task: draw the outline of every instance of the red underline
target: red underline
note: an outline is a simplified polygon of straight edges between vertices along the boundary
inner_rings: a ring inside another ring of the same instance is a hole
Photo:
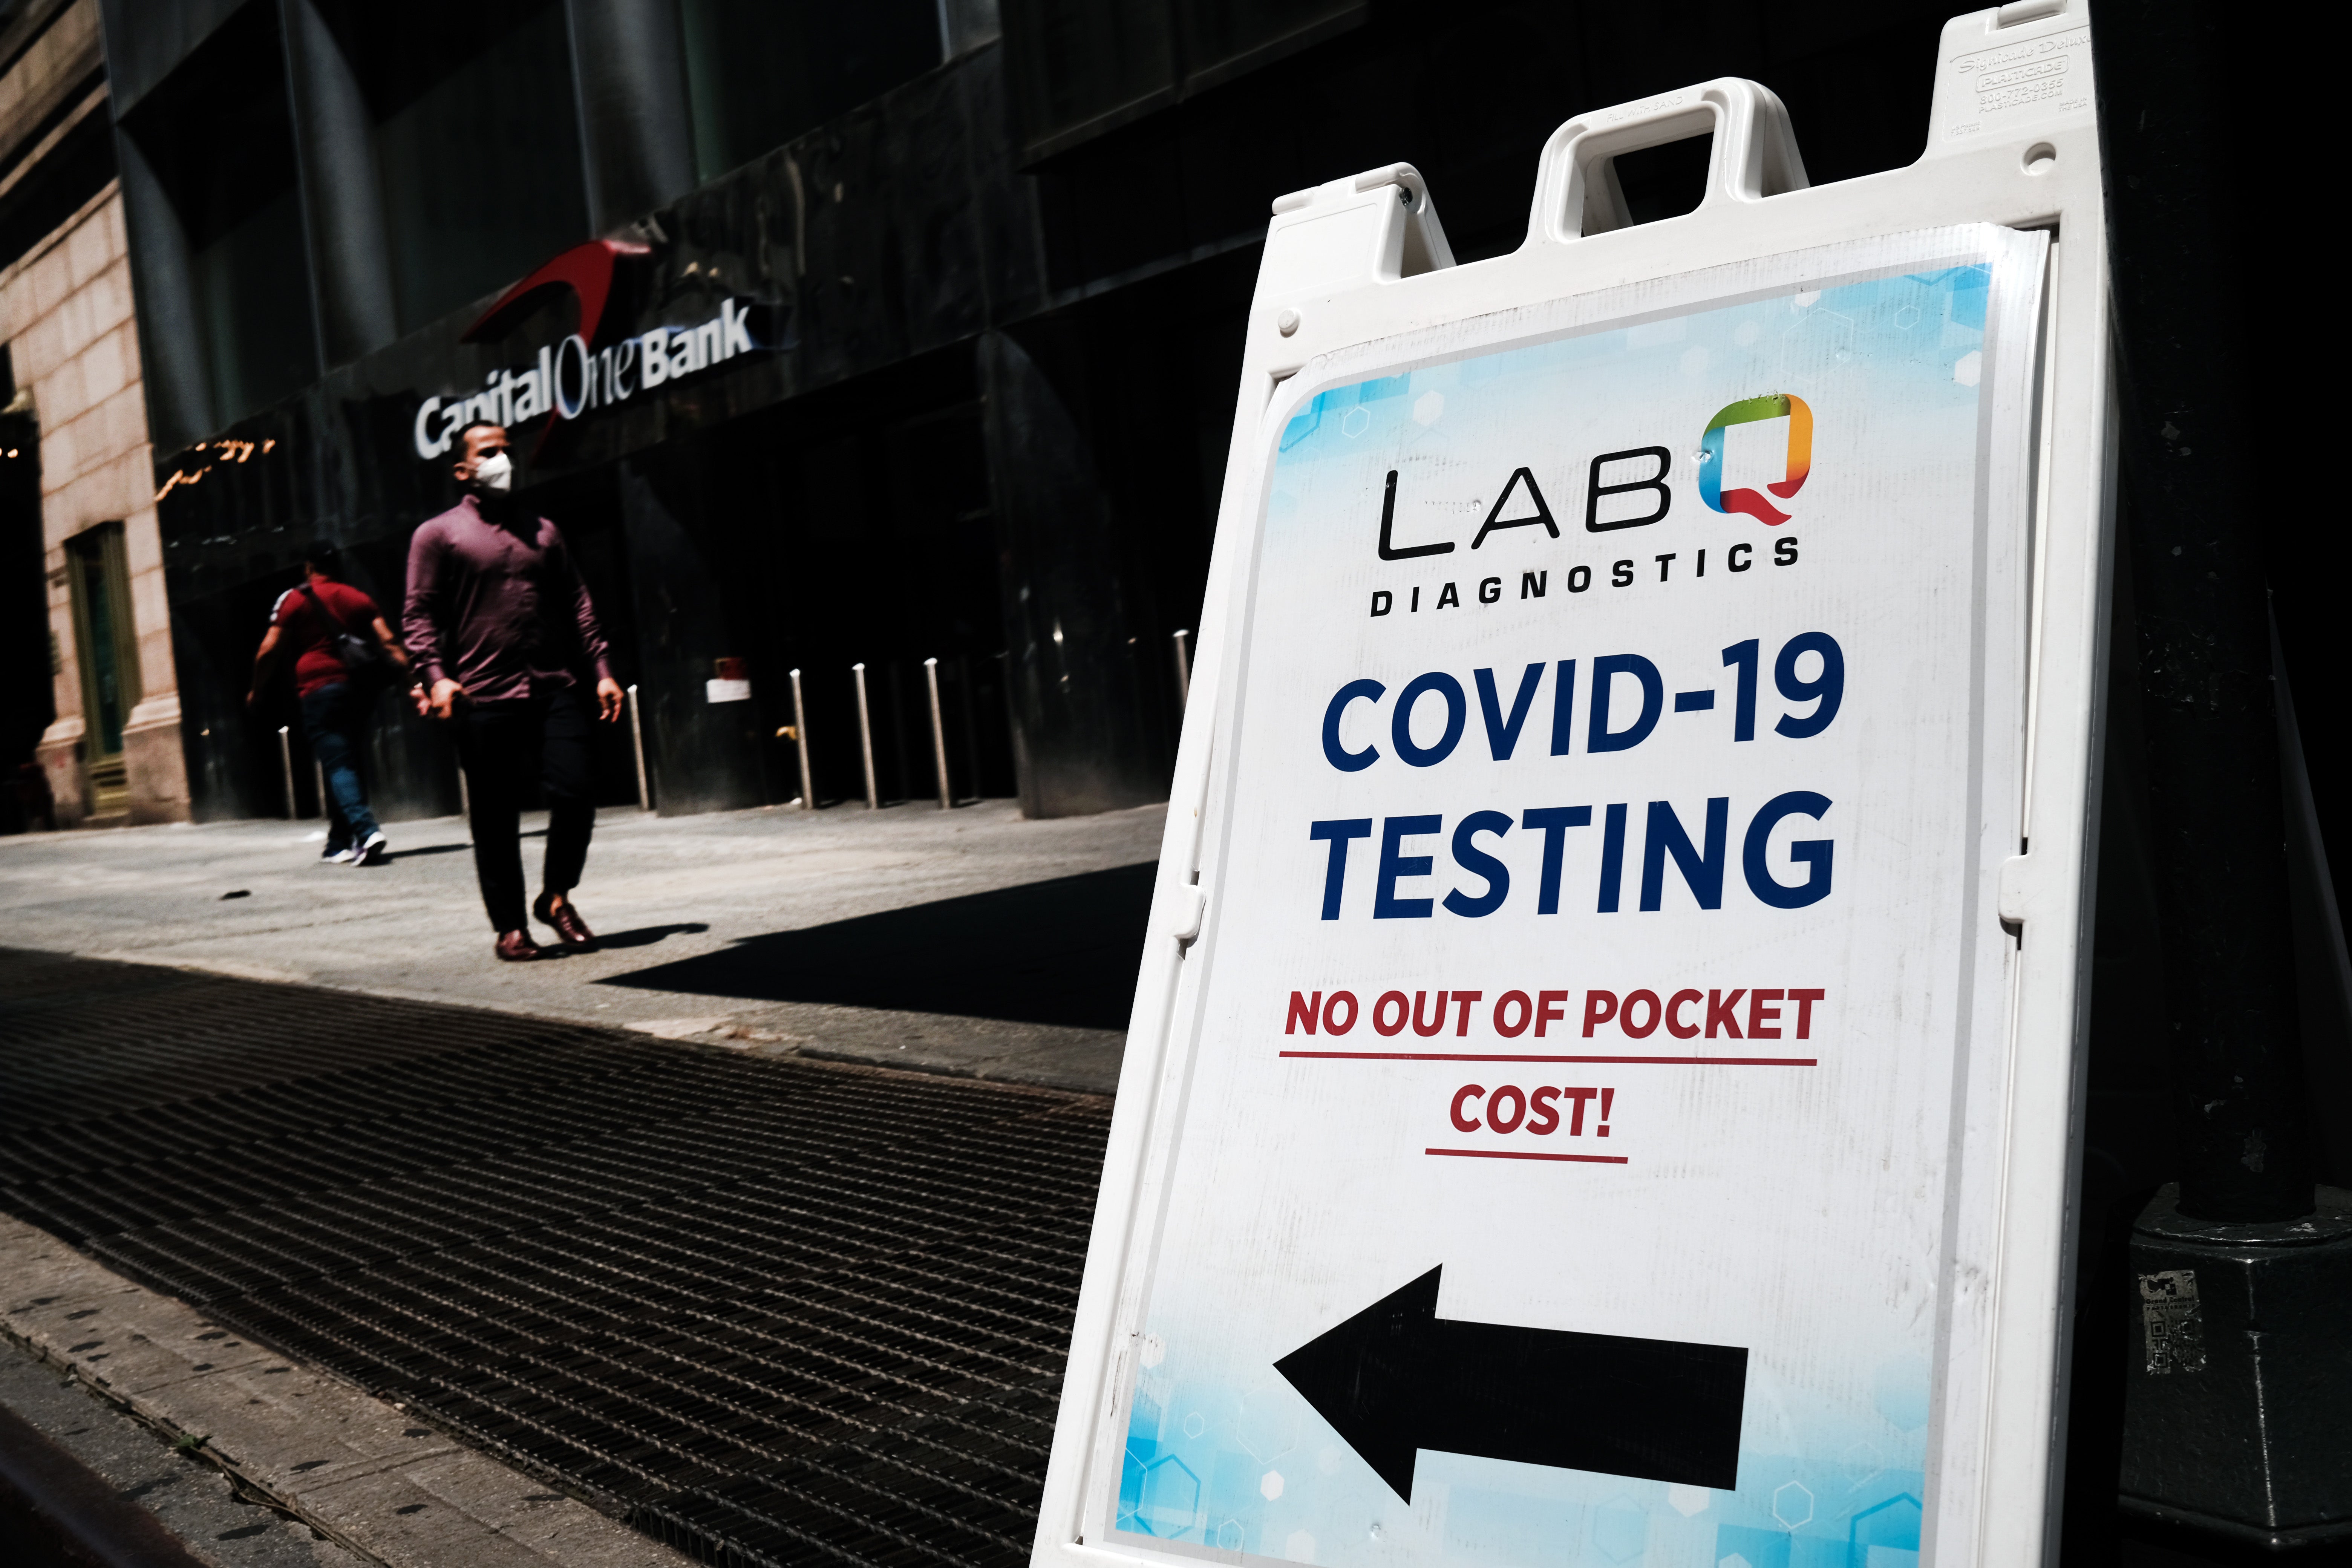
[[[1818,1058],[1570,1055],[1518,1055],[1461,1053],[1359,1052],[1282,1050],[1279,1057],[1318,1059],[1535,1063],[1670,1065],[1710,1065],[1763,1067],[1817,1067]]]
[[[1626,1163],[1629,1157],[1462,1149],[1433,1148],[1425,1148],[1424,1154],[1433,1155],[1580,1163]]]

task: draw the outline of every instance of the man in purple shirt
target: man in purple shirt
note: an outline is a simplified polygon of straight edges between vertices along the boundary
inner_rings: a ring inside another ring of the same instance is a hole
[[[570,951],[590,950],[595,938],[568,898],[582,875],[594,817],[591,740],[593,717],[617,722],[624,701],[587,590],[556,526],[510,496],[513,468],[505,430],[478,422],[459,432],[455,475],[466,493],[456,507],[420,524],[410,544],[403,637],[420,676],[413,693],[419,712],[453,724],[468,785],[471,831],[478,877],[501,961],[520,962],[545,957],[525,923],[518,816],[527,778],[536,770],[551,813],[541,896],[530,910]],[[596,714],[583,686],[593,676]]]

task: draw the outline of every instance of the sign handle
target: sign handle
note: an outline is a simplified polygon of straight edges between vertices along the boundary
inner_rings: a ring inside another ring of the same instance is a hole
[[[1723,78],[1649,99],[1577,116],[1554,132],[1542,153],[1529,234],[1538,242],[1567,244],[1633,224],[1612,163],[1617,155],[1710,132],[1714,138],[1702,207],[1752,203],[1809,186],[1785,107],[1770,89],[1746,79]]]

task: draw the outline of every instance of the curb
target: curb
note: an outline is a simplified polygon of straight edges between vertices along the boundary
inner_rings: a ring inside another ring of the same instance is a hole
[[[389,1568],[687,1568],[688,1559],[363,1394],[207,1322],[194,1308],[131,1282],[34,1226],[0,1215],[0,1333],[176,1442],[198,1451],[238,1484],[357,1554]]]

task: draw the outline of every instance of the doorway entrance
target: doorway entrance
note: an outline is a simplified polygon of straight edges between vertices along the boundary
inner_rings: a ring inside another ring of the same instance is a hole
[[[69,539],[66,545],[85,725],[84,763],[94,818],[128,814],[129,792],[123,746],[123,727],[141,696],[136,638],[131,611],[123,524],[119,521],[101,523]]]

